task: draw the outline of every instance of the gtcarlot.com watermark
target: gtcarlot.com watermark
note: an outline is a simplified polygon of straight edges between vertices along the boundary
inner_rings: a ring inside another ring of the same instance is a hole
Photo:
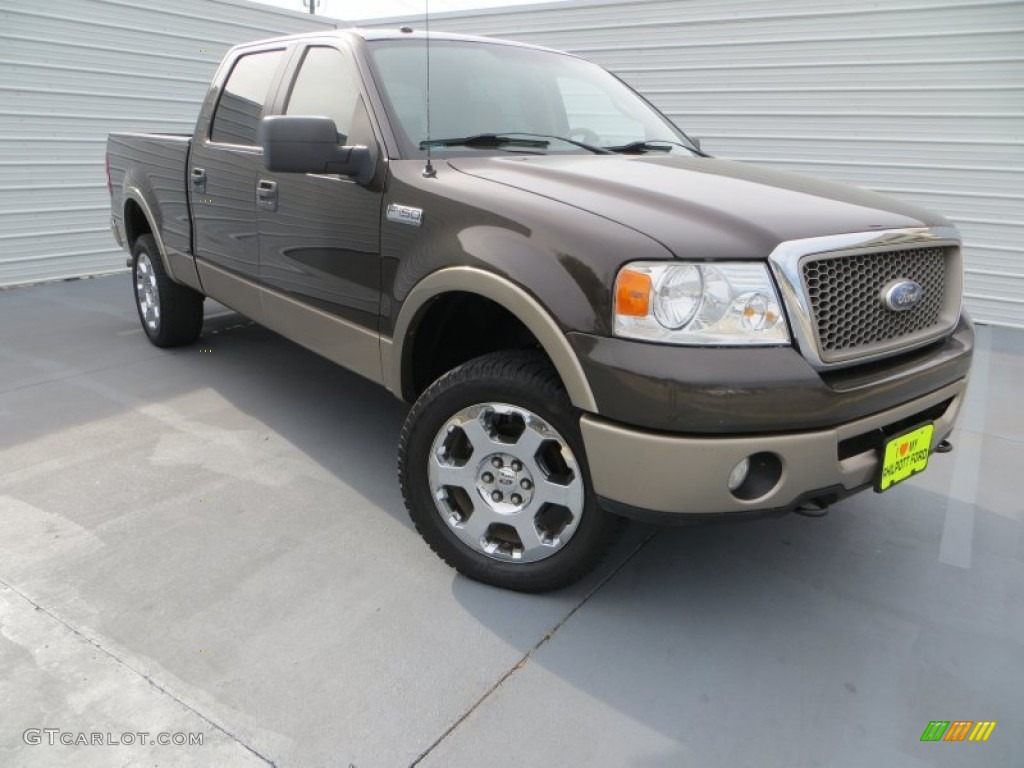
[[[26,745],[105,746],[131,746],[136,745],[159,746],[201,746],[204,742],[204,733],[168,732],[124,732],[120,733],[104,732],[75,732],[52,728],[31,728],[23,731],[23,740]]]

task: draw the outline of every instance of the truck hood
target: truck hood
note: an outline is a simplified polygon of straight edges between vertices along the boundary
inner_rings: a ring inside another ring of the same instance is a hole
[[[870,191],[754,165],[708,158],[656,155],[459,157],[447,160],[450,166],[461,172],[552,199],[619,223],[656,239],[679,258],[727,258],[764,256],[782,241],[834,234],[909,227],[950,225],[944,218],[923,209]]]

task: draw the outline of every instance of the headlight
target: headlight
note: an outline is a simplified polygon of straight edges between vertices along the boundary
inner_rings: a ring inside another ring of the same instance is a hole
[[[788,345],[790,338],[777,293],[766,264],[747,262],[705,263],[670,262],[634,262],[622,268],[616,279],[614,329],[615,336],[676,344],[709,345]]]

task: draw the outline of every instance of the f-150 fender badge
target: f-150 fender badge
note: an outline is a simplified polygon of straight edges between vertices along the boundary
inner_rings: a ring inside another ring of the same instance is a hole
[[[915,308],[924,299],[924,288],[914,280],[904,279],[891,282],[882,288],[882,303],[891,310],[897,312],[907,311]]]
[[[423,210],[418,208],[393,203],[388,205],[386,212],[386,216],[389,221],[405,224],[417,227],[421,226],[423,217]]]

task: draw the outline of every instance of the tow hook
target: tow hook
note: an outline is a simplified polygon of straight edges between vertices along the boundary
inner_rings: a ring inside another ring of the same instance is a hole
[[[943,439],[937,445],[935,449],[935,453],[939,454],[943,454],[950,453],[953,449],[952,443],[947,440]]]
[[[822,517],[828,514],[829,504],[818,500],[809,500],[803,502],[793,509],[794,513],[809,517]]]

